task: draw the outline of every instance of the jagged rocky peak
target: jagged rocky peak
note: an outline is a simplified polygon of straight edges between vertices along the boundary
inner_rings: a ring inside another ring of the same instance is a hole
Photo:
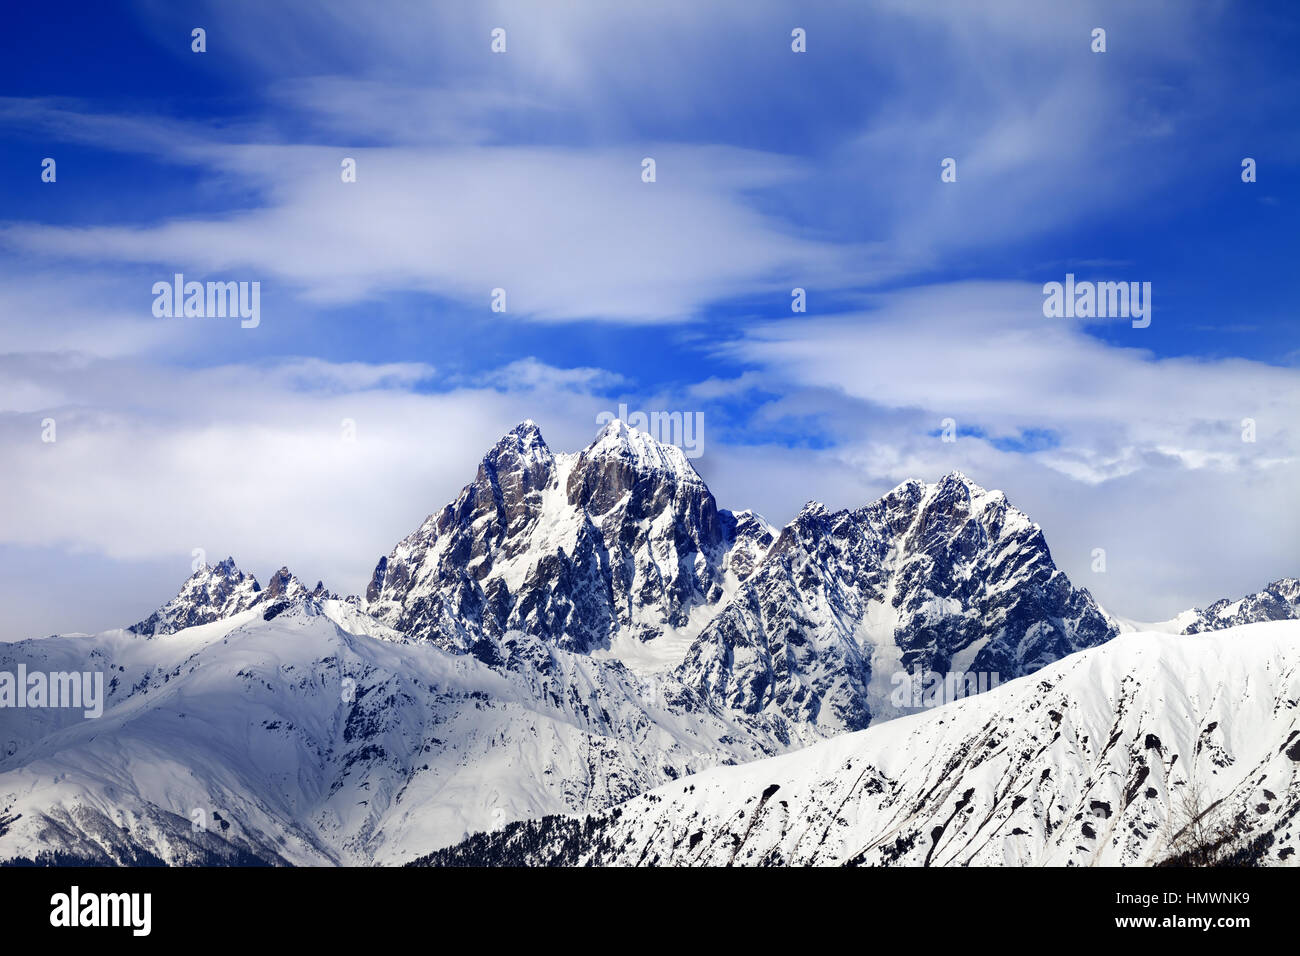
[[[555,460],[536,423],[527,419],[507,433],[484,458],[480,467],[479,481],[493,475],[504,499],[509,503],[520,501],[546,486],[550,479]]]
[[[280,599],[293,600],[306,596],[311,592],[285,567],[281,567],[269,580],[263,592],[265,600],[276,600]]]
[[[604,427],[590,445],[577,454],[552,455],[535,423],[525,421],[501,439],[485,457],[472,483],[379,562],[367,591],[367,607],[386,624],[454,650],[469,651],[495,660],[494,646],[504,632],[513,628],[580,651],[606,646],[621,629],[645,640],[686,623],[694,609],[721,601],[727,574],[748,574],[761,555],[766,527],[753,515],[741,521],[718,509],[713,497],[682,451],[616,420]],[[729,573],[731,550],[739,542],[745,548]]]
[[[267,585],[256,603],[265,604],[286,605],[304,601],[315,602],[332,599],[337,601],[338,595],[326,588],[322,581],[318,581],[314,588],[310,589],[285,567],[281,567],[269,580]]]
[[[1008,507],[1006,496],[999,490],[988,491],[959,471],[951,471],[930,484],[917,478],[902,482],[871,505],[882,504],[891,509],[913,510],[919,507],[927,509],[936,516],[944,514],[961,517],[982,513],[989,510],[1002,514]]]
[[[501,637],[512,629],[579,653],[612,647],[625,636],[644,642],[687,627],[697,637],[675,675],[703,700],[830,732],[860,728],[884,713],[892,669],[989,671],[1006,680],[1112,636],[1116,630],[1085,589],[1075,588],[1054,565],[1040,530],[998,491],[987,491],[957,471],[932,482],[908,480],[864,508],[835,511],[813,501],[778,535],[754,513],[722,511],[683,452],[614,420],[580,453],[552,455],[531,421],[512,429],[486,456],[472,484],[379,562],[367,593],[367,610],[396,630],[493,663],[501,660]]]
[[[605,516],[618,509],[621,516],[637,521],[668,508],[675,511],[679,518],[698,525],[705,542],[721,545],[721,530],[713,497],[680,448],[663,443],[615,418],[604,427],[594,442],[579,454],[568,476],[567,495],[570,503],[594,516]]]
[[[178,595],[148,618],[129,628],[133,632],[149,636],[170,634],[192,626],[221,620],[255,607],[265,607],[267,619],[300,602],[317,602],[338,597],[319,581],[314,589],[309,589],[286,567],[281,567],[269,580],[264,590],[253,575],[241,571],[230,556],[215,565],[202,567],[185,582]]]
[[[365,600],[367,604],[379,601],[383,592],[385,583],[388,579],[388,556],[380,556],[365,593]]]
[[[1006,534],[1025,535],[1037,547],[1047,550],[1039,528],[1021,512],[1011,506],[1001,491],[988,491],[955,470],[931,485],[915,479],[899,485],[878,502],[862,510],[870,519],[895,528],[907,524],[908,534],[899,544],[906,551],[926,551],[937,548],[947,551],[955,550],[969,556]]]
[[[252,607],[261,597],[261,587],[253,575],[244,573],[236,565],[232,556],[214,565],[205,565],[193,573],[185,582],[177,595],[147,618],[128,629],[136,633],[151,636],[170,634],[185,628],[226,618]]]
[[[648,433],[628,425],[620,419],[613,419],[605,425],[592,443],[579,456],[587,460],[617,461],[625,463],[632,469],[643,474],[656,474],[678,481],[684,481],[703,484],[702,480],[680,447],[658,440]]]
[[[1189,613],[1190,621],[1183,629],[1184,634],[1196,634],[1243,624],[1271,621],[1300,619],[1300,578],[1286,577],[1273,582],[1260,591],[1236,600],[1222,599],[1203,609],[1196,609]]]
[[[748,578],[771,549],[776,537],[775,530],[761,516],[749,509],[736,512],[720,511],[724,537],[728,543],[726,567],[741,582]]]
[[[536,423],[528,419],[507,432],[481,460],[473,482],[463,488],[455,500],[427,518],[417,530],[400,542],[389,555],[380,558],[366,593],[366,602],[391,615],[394,598],[453,585],[461,579],[479,580],[492,570],[497,552],[516,553],[523,548],[530,528],[540,512],[542,491],[554,484],[556,462]]]
[[[717,546],[723,542],[715,500],[680,448],[661,442],[615,418],[604,427],[594,442],[580,453],[568,477],[567,490],[569,502],[594,516],[606,516],[617,510],[625,528],[628,521],[636,522],[669,508],[678,519],[698,528],[702,544]]]
[[[893,716],[888,707],[894,672],[913,670],[992,672],[1002,680],[1029,672],[1078,649],[1100,643],[1118,632],[1085,589],[1075,588],[1054,565],[1039,528],[1009,504],[1001,492],[988,492],[956,471],[933,483],[906,481],[863,509],[832,511],[813,501],[784,529],[764,561],[699,636],[677,674],[683,682],[711,698],[750,713],[771,713],[832,732],[865,727],[878,716]]]
[[[556,459],[546,444],[536,423],[528,420],[519,424],[499,440],[481,461],[474,481],[463,490],[457,500],[429,519],[417,535],[429,529],[435,536],[469,523],[476,526],[483,541],[481,547],[461,556],[471,561],[482,556],[488,547],[521,534],[536,516],[541,503],[541,492],[552,483]]]
[[[919,550],[934,546],[947,547],[954,533],[966,527],[974,545],[991,533],[996,538],[1009,520],[1012,527],[1038,530],[1027,517],[1009,505],[1003,492],[986,490],[960,472],[953,471],[932,484],[916,478],[900,483],[876,501],[857,509],[831,511],[821,502],[809,500],[782,534],[777,550],[795,547],[801,539],[826,534],[835,535],[847,526],[866,519],[885,536],[906,530],[908,535],[897,543],[904,550]]]

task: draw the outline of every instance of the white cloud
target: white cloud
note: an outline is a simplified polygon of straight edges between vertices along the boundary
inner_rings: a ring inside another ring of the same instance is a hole
[[[623,377],[603,369],[586,367],[560,368],[546,364],[530,356],[484,374],[474,377],[479,383],[508,391],[534,391],[540,389],[568,389],[580,392],[606,391],[617,386],[624,381]]]
[[[298,285],[315,302],[349,302],[397,289],[442,294],[489,309],[492,289],[505,288],[509,313],[538,319],[593,318],[632,321],[679,320],[718,298],[764,287],[787,292],[794,278],[844,282],[851,249],[798,237],[752,208],[743,192],[797,175],[797,167],[779,157],[728,148],[664,145],[601,151],[513,147],[440,150],[245,146],[210,147],[209,161],[263,186],[268,206],[215,219],[180,219],[157,225],[77,227],[11,224],[0,230],[0,242],[26,253],[50,257],[153,265],[165,276],[173,272],[244,281],[279,278]],[[358,182],[342,184],[338,166],[345,155],[358,160]],[[655,156],[658,182],[641,182],[642,155]]]
[[[1178,455],[1189,467],[1212,464],[1246,467],[1267,459],[1294,459],[1300,455],[1300,376],[1292,369],[1237,359],[1154,358],[1143,346],[1143,330],[1128,330],[1131,347],[1112,347],[1085,333],[1073,320],[1043,318],[1041,287],[1015,283],[961,283],[882,296],[878,310],[804,321],[764,323],[731,349],[737,357],[763,365],[781,377],[804,385],[835,388],[849,396],[888,408],[927,410],[937,430],[940,420],[951,416],[961,428],[979,427],[1007,437],[1025,429],[1050,429],[1060,436],[1060,447],[1040,454],[1045,463],[1094,482],[1133,470],[1145,455]],[[1245,417],[1257,421],[1256,443],[1242,442],[1241,423]],[[1157,295],[1153,322],[1177,321],[1176,315],[1160,312]]]
[[[60,602],[14,618],[41,633],[130,622],[91,618],[93,608],[121,610],[120,572],[104,564],[141,563],[153,572],[165,561],[174,561],[176,587],[188,573],[191,550],[202,547],[215,560],[228,554],[264,575],[282,564],[344,592],[363,589],[376,559],[472,480],[479,460],[500,435],[526,417],[537,418],[557,450],[581,448],[592,439],[597,408],[606,403],[585,390],[599,375],[533,366],[533,387],[521,394],[474,387],[423,395],[409,389],[432,371],[419,365],[399,366],[295,360],[255,367],[227,366],[202,370],[166,369],[131,361],[77,359],[48,355],[12,359],[8,370],[25,381],[44,381],[59,401],[36,410],[0,410],[0,498],[12,504],[0,529],[0,546],[15,554],[53,549],[83,555],[74,566],[85,579],[64,581],[68,594],[78,594],[75,610]],[[42,442],[42,419],[55,418],[56,442]],[[345,441],[344,419],[355,424],[356,442]]]
[[[910,477],[933,478],[959,468],[984,486],[1001,488],[1042,527],[1060,565],[1119,614],[1152,621],[1300,570],[1300,370],[1235,359],[1156,358],[1141,348],[1143,330],[1131,330],[1132,348],[1107,347],[1072,323],[1042,317],[1039,287],[1000,283],[964,283],[879,297],[875,311],[762,325],[732,347],[781,398],[759,409],[753,424],[762,432],[786,423],[813,422],[830,449],[753,448],[712,461],[714,492],[728,500],[742,499],[781,517],[798,491],[837,507],[852,507]],[[966,434],[947,444],[938,435],[944,417],[992,438],[1017,438],[1029,430],[1048,431],[1060,444],[1037,451],[1001,450],[988,440]],[[1092,548],[1108,549],[1109,573],[1091,573]],[[1256,420],[1256,441],[1242,441],[1244,417]],[[1157,307],[1153,322],[1178,321]]]
[[[121,563],[177,561],[177,584],[198,545],[266,573],[282,563],[344,591],[363,587],[375,558],[470,479],[482,451],[520,418],[538,419],[554,448],[581,448],[608,393],[630,384],[602,368],[556,368],[526,357],[490,373],[452,380],[424,362],[337,363],[309,357],[195,369],[158,364],[165,352],[200,362],[200,336],[147,315],[148,275],[285,281],[311,306],[379,299],[391,291],[425,292],[488,308],[490,290],[505,287],[512,318],[680,321],[725,298],[856,289],[1138,205],[1205,157],[1151,149],[1172,128],[1224,129],[1222,74],[1189,57],[1214,7],[1103,5],[1114,53],[1098,59],[1085,49],[1093,11],[1046,12],[1043,3],[834,5],[807,11],[812,51],[794,74],[784,7],[749,3],[413,5],[404,17],[375,17],[351,2],[207,7],[222,52],[195,66],[186,46],[190,13],[144,3],[161,42],[193,69],[233,63],[267,77],[264,110],[217,127],[92,111],[68,101],[0,99],[0,124],[198,169],[208,190],[237,189],[239,208],[219,215],[186,211],[141,225],[4,224],[0,243],[22,256],[0,284],[5,340],[0,358],[0,495],[14,504],[0,532],[0,549],[74,553],[82,627],[115,623],[88,611],[121,612]],[[638,399],[671,408],[747,404],[753,436],[710,426],[701,468],[724,507],[755,507],[780,524],[810,497],[840,508],[863,504],[901,480],[960,468],[989,487],[1001,487],[1044,528],[1060,564],[1120,614],[1154,618],[1300,570],[1299,371],[1251,362],[1152,357],[1139,330],[1124,349],[1106,345],[1067,322],[1042,319],[1038,285],[973,283],[880,296],[856,314],[763,323],[726,351],[750,370]],[[1002,440],[1043,428],[1060,444],[1025,455],[968,436],[949,446],[930,434],[946,416]],[[21,626],[67,630],[56,601]],[[732,140],[785,138],[779,152],[707,145]],[[510,55],[487,53],[487,28],[509,26]],[[938,159],[958,158],[959,183],[939,184]],[[1110,572],[1091,576],[1090,550],[1108,548]],[[358,159],[359,182],[339,182],[341,157]],[[58,443],[39,442],[43,416],[58,419]],[[658,183],[640,182],[642,156],[658,160]],[[1257,420],[1257,443],[1240,442],[1241,418]],[[1155,322],[1175,321],[1157,286]],[[341,441],[343,418],[357,422],[357,444]],[[1173,85],[1138,84],[1146,70]],[[352,76],[318,76],[322,62]]]

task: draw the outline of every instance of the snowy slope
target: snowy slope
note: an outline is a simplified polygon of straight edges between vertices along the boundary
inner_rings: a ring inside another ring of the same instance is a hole
[[[1167,822],[1184,820],[1186,795],[1195,793],[1210,825],[1232,820],[1236,846],[1263,863],[1296,863],[1300,820],[1300,622],[1252,624],[1197,637],[1133,633],[1065,659],[985,694],[745,766],[714,769],[655,790],[587,821],[559,818],[513,826],[425,860],[429,863],[572,863],[684,865],[773,864],[824,865],[1142,865],[1160,861],[1169,855]]]
[[[46,709],[5,710],[0,768],[0,860],[51,852],[82,861],[151,862],[394,863],[454,842],[468,833],[527,816],[602,808],[691,771],[775,752],[779,744],[708,714],[670,711],[659,692],[618,665],[568,653],[519,633],[506,636],[498,668],[402,637],[347,603],[306,597],[284,609],[259,607],[153,641],[128,631],[0,646],[0,671],[25,663],[29,670],[104,670],[109,699],[101,719],[83,719],[80,711]],[[204,811],[207,832],[193,833],[194,810]]]

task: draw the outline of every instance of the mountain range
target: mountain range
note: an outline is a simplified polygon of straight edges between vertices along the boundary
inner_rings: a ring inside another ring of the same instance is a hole
[[[686,858],[664,844],[675,823],[626,835],[611,815],[633,797],[655,805],[684,780],[731,780],[745,793],[750,769],[786,760],[788,794],[802,763],[903,733],[894,726],[931,728],[908,740],[920,763],[886,773],[919,826],[945,806],[920,786],[922,762],[935,774],[981,741],[1029,731],[1001,726],[989,710],[997,699],[1011,715],[1033,711],[1035,675],[1065,668],[1051,682],[1069,706],[1101,708],[1066,676],[1090,659],[1127,666],[1117,649],[1152,634],[1133,635],[1055,566],[1041,530],[1005,499],[954,472],[933,483],[908,481],[861,509],[833,512],[813,502],[781,530],[751,512],[722,510],[681,450],[614,420],[578,454],[552,453],[534,422],[519,424],[490,450],[460,494],[379,559],[366,594],[342,599],[320,583],[310,589],[283,567],[264,588],[231,559],[198,568],[172,600],[130,628],[0,645],[0,671],[104,671],[105,716],[95,721],[59,708],[7,710],[0,741],[0,861],[324,864],[395,864],[472,845],[486,855],[481,833],[583,819],[613,841],[642,840],[647,860],[718,863],[718,855]],[[1291,577],[1239,601],[1223,601],[1148,629],[1189,635],[1231,627],[1225,636],[1300,617],[1300,582]],[[1007,687],[935,709],[897,692],[924,673],[993,675]],[[1000,770],[1026,787],[1027,775],[1096,757],[1086,749],[1047,746],[1042,728],[1018,744],[1047,754]],[[910,847],[885,860],[864,849],[860,862],[992,862],[993,856],[964,843],[943,851],[922,859]],[[1044,816],[1037,831],[1028,839],[1023,859],[1079,863]],[[857,861],[858,852],[807,856],[772,831],[757,859],[779,862]],[[1295,707],[1280,669],[1264,667],[1274,708]],[[1176,656],[1198,640],[1163,635],[1173,658],[1190,667],[1210,666],[1205,656]],[[730,807],[671,803],[693,820]],[[540,832],[527,831],[539,862],[570,861],[544,851]],[[864,807],[863,846],[885,824]],[[1147,863],[1151,856],[1130,847],[1104,858]],[[586,847],[585,858],[628,863],[628,857]],[[1133,712],[1138,698],[1109,695],[1110,706]],[[721,822],[699,839],[733,839]],[[1153,670],[1141,687],[1169,694]],[[1052,799],[1075,798],[1082,776]],[[1171,783],[1151,798],[1168,810]],[[1222,646],[1253,655],[1256,641]]]
[[[515,823],[415,861],[419,865],[644,865],[1055,866],[1183,864],[1295,864],[1300,832],[1300,622],[1245,625],[1193,637],[1135,633],[1068,657],[978,696],[765,760],[706,771],[584,818],[557,816]]]

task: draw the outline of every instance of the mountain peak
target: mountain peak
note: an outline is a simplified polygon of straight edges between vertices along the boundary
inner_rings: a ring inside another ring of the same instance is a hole
[[[484,457],[483,462],[499,470],[512,467],[517,464],[530,471],[535,470],[538,465],[547,470],[553,460],[553,456],[542,435],[539,426],[530,419],[525,419],[508,431]]]
[[[960,484],[969,488],[982,491],[984,489],[962,472],[954,469],[941,477],[938,484]]]
[[[170,634],[185,628],[229,617],[247,609],[263,598],[262,589],[255,577],[238,569],[232,556],[214,565],[204,564],[185,581],[177,595],[144,620],[128,628],[135,633],[150,636]]]
[[[530,441],[543,442],[540,428],[534,420],[530,419],[524,419],[511,429],[506,436],[513,436]]]
[[[647,432],[629,425],[621,419],[615,417],[603,427],[594,440],[580,455],[585,460],[612,459],[632,465],[638,471],[665,474],[680,480],[702,483],[701,479],[680,447],[660,441]]]
[[[228,557],[214,565],[209,565],[205,564],[202,568],[196,571],[195,574],[201,574],[206,571],[213,572],[219,572],[225,575],[240,575],[242,573],[237,566],[233,556],[226,556]]]
[[[288,600],[293,600],[306,595],[310,593],[297,577],[291,573],[287,566],[283,566],[270,578],[264,592],[266,601],[281,598]]]
[[[1114,636],[1115,629],[1086,590],[1073,587],[1055,566],[1040,531],[997,492],[987,492],[957,471],[930,483],[911,479],[862,509],[830,511],[818,501],[809,502],[783,530],[762,561],[742,583],[735,597],[704,627],[676,674],[692,689],[746,713],[772,713],[795,723],[834,731],[860,729],[873,720],[898,713],[892,696],[871,671],[874,648],[882,646],[908,669],[1018,675]]]
[[[954,497],[967,499],[972,507],[982,510],[988,507],[1016,510],[1010,506],[1005,494],[999,490],[989,490],[973,480],[960,470],[953,470],[943,475],[934,482],[928,482],[922,479],[914,478],[901,482],[874,504],[864,507],[871,508],[883,502],[909,503],[909,506],[954,500]]]
[[[923,493],[927,486],[923,479],[911,478],[898,483],[881,498],[919,497]]]
[[[973,508],[981,508],[1001,498],[1001,492],[991,493],[959,471],[955,470],[944,475],[932,485],[925,485],[926,497],[937,502],[963,500]]]

